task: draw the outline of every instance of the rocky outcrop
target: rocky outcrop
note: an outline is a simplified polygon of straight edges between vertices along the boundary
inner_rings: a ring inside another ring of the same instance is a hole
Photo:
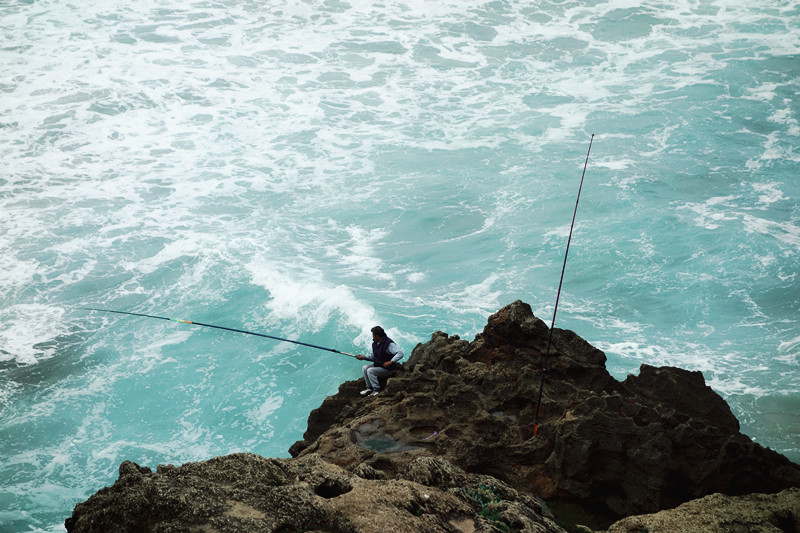
[[[536,499],[493,478],[469,474],[440,458],[420,457],[409,460],[392,480],[364,463],[350,472],[310,454],[301,460],[269,459],[250,454],[234,454],[198,463],[191,463],[178,467],[160,466],[155,473],[130,462],[121,464],[119,479],[110,487],[103,489],[76,507],[72,517],[66,521],[67,531],[77,533],[213,533],[252,533],[305,531],[366,532],[459,532],[526,531],[540,533],[561,533],[565,531],[544,516]]]
[[[800,489],[788,489],[777,494],[768,495],[758,494],[735,497],[714,494],[681,505],[676,508],[648,515],[628,517],[614,524],[606,533],[670,533],[684,531],[711,533],[733,533],[737,532],[758,533],[794,533],[800,531]]]
[[[800,485],[800,466],[744,436],[725,401],[706,385],[701,373],[642,365],[639,374],[618,382],[605,370],[605,355],[571,331],[554,329],[539,417],[535,414],[549,330],[520,300],[491,315],[484,331],[471,342],[439,332],[415,348],[404,368],[388,381],[381,395],[361,398],[362,380],[347,382],[310,414],[306,434],[290,448],[292,459],[269,459],[241,453],[178,467],[159,467],[155,473],[129,462],[122,464],[118,481],[77,506],[66,524],[68,531],[204,531],[385,531],[390,523],[392,531],[560,531],[534,496],[546,499],[558,516],[558,507],[575,506],[594,513],[595,528],[606,527],[620,517],[660,511],[714,493],[733,495],[776,492]],[[784,500],[776,500],[775,517],[788,511]],[[797,491],[787,491],[788,499],[797,498]]]
[[[800,467],[739,432],[739,425],[725,401],[706,384],[701,373],[642,365],[640,373],[619,383],[605,369],[605,355],[573,332],[554,329],[537,432],[533,424],[549,330],[524,302],[516,301],[491,316],[483,332],[471,342],[438,331],[429,342],[416,346],[403,372],[390,379],[383,395],[364,399],[358,396],[359,382],[348,382],[311,414],[305,438],[289,450],[295,456],[313,452],[346,469],[368,461],[380,461],[391,477],[403,458],[388,459],[369,443],[378,440],[416,449],[418,454],[442,457],[468,472],[492,475],[517,488],[550,500],[573,501],[606,515],[608,519],[666,509],[712,493],[739,495],[757,492],[769,493],[800,484]]]

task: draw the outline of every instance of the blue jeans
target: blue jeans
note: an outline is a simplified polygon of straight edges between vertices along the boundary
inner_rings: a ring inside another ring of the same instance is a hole
[[[379,378],[382,377],[390,377],[394,372],[383,367],[377,367],[371,364],[361,367],[367,388],[376,391],[380,391]]]

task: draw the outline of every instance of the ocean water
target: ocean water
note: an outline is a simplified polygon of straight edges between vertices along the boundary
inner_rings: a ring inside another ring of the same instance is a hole
[[[620,380],[644,363],[702,370],[708,383],[728,401],[749,437],[800,462],[800,178],[800,2],[767,0],[590,1],[436,0],[129,1],[0,0],[0,532],[61,531],[75,504],[116,479],[119,463],[176,464],[239,451],[282,457],[305,430],[308,413],[344,381],[360,377],[360,364],[349,357],[266,339],[172,322],[85,311],[86,306],[157,315],[261,332],[352,352],[367,350],[370,326],[382,324],[407,353],[438,329],[470,340],[498,308],[520,298],[550,324],[571,217],[590,138],[595,133],[555,324],[573,330],[607,353],[609,370]]]

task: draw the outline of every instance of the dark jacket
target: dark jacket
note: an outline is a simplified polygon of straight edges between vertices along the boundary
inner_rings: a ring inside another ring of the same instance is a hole
[[[379,342],[372,342],[373,362],[373,366],[382,367],[384,363],[391,360],[394,355],[388,351],[388,347],[395,341],[388,337]],[[395,370],[397,365],[393,362],[388,368],[388,370]]]

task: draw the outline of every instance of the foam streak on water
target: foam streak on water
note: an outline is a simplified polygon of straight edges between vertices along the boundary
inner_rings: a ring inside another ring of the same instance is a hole
[[[254,330],[348,351],[365,351],[371,325],[382,324],[407,352],[437,329],[472,339],[492,311],[520,297],[549,323],[578,182],[591,133],[595,136],[556,325],[574,330],[607,353],[611,372],[620,379],[643,363],[700,369],[756,440],[800,461],[800,300],[799,281],[800,3],[775,1],[583,2],[410,1],[132,2],[33,0],[0,5],[0,531],[59,530],[75,504],[114,480],[119,462],[129,459],[151,467],[239,451],[282,456],[302,434],[308,413],[342,381],[360,376],[351,358],[256,338],[168,322],[79,311],[76,306],[106,307]]]

